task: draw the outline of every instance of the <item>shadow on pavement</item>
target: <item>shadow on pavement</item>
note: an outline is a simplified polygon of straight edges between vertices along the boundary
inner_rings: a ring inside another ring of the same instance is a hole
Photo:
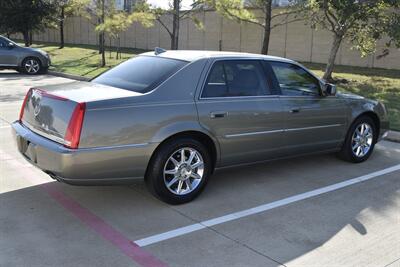
[[[313,156],[218,171],[212,179],[203,194],[194,202],[179,206],[169,206],[151,197],[145,188],[143,182],[138,181],[132,186],[79,187],[56,183],[57,188],[133,240],[170,230],[193,223],[276,200],[372,172],[398,163],[398,154],[394,156],[386,151],[377,151],[368,163],[354,165],[339,161],[332,155]],[[217,234],[229,237],[283,263],[289,262],[322,246],[349,224],[360,235],[369,235],[369,229],[359,219],[359,214],[365,210],[371,210],[378,218],[389,216],[388,211],[397,206],[395,201],[400,191],[400,181],[393,176],[385,179],[374,179],[366,183],[362,183],[362,190],[358,191],[351,187],[243,219],[214,227]],[[70,266],[84,264],[101,266],[117,266],[126,264],[125,258],[114,258],[115,253],[104,240],[100,239],[76,218],[61,207],[42,190],[40,186],[33,186],[0,194],[1,211],[0,216],[0,260],[5,266],[30,264],[35,265],[60,265],[67,262]],[[193,239],[199,232],[152,245],[150,250],[158,257],[167,262],[172,266],[185,266],[185,257],[176,257],[176,249],[189,253],[198,253],[205,259],[212,250],[219,251],[210,240]],[[244,258],[236,264],[252,264],[252,258]],[[193,262],[193,266],[208,265],[199,258],[199,262]],[[220,257],[229,257],[229,251],[220,251]]]

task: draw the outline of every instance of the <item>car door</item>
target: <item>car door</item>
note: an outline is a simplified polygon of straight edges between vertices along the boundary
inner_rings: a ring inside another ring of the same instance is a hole
[[[15,54],[13,53],[13,49],[9,47],[8,42],[6,39],[0,37],[0,66],[17,66],[17,58]]]
[[[221,154],[221,166],[257,161],[279,156],[282,144],[283,124],[283,112],[277,92],[273,91],[272,84],[268,81],[263,64],[258,60],[229,59],[225,60],[215,60],[212,64],[206,77],[201,91],[196,102],[200,124],[214,135],[219,142]]]
[[[299,65],[285,62],[278,62],[270,61],[269,63],[275,76],[272,80],[281,91],[281,100],[285,113],[285,131],[284,138],[286,148],[288,155],[334,149],[338,147],[343,140],[345,134],[346,120],[346,107],[343,100],[335,96],[323,96],[321,88],[321,83],[318,79],[305,69]]]

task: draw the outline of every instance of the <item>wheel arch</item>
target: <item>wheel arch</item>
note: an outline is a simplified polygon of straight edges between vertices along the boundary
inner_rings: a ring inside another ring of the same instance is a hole
[[[212,167],[212,173],[219,161],[220,153],[219,146],[216,140],[209,134],[201,130],[196,129],[196,130],[192,129],[190,130],[186,130],[173,133],[164,138],[153,151],[151,156],[146,170],[146,175],[148,167],[153,160],[156,154],[163,145],[171,140],[179,138],[192,138],[202,143],[206,147],[209,152],[211,156],[213,166]]]
[[[354,117],[349,125],[349,128],[353,125],[355,121],[361,117],[365,116],[371,118],[374,122],[376,129],[377,132],[375,136],[375,143],[378,139],[378,137],[380,133],[380,119],[378,115],[373,111],[369,110],[361,113]]]

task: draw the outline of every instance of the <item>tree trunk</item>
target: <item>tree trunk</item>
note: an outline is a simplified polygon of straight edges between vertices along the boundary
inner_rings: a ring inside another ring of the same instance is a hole
[[[103,35],[100,31],[99,36],[99,38],[98,43],[99,41],[98,53],[101,54],[103,49],[102,46],[102,42],[103,44],[102,40],[103,36],[102,38]]]
[[[117,53],[116,59],[121,59],[121,50],[120,52],[121,48],[121,44],[119,34],[118,36],[118,40],[117,38],[118,42]]]
[[[112,48],[111,50],[112,46],[112,40],[110,36],[109,41],[109,59],[113,58],[112,57]]]
[[[29,31],[29,46],[33,44],[33,35],[32,31]]]
[[[29,35],[28,31],[23,31],[25,32],[22,32],[24,40],[25,47],[29,47]]]
[[[266,1],[265,2],[265,23],[264,32],[263,43],[261,53],[266,55],[268,54],[270,37],[271,28],[271,24],[272,4],[272,0],[268,0]]]
[[[180,1],[182,0],[174,0],[173,5],[173,10],[174,8],[173,15],[173,26],[171,40],[171,48],[172,50],[176,50],[178,49],[179,35],[179,27],[180,17],[179,19],[180,13],[179,15],[180,9]]]
[[[59,25],[60,31],[60,44],[59,48],[61,49],[64,48],[64,23],[65,17],[64,10],[64,6],[62,6],[61,9],[60,21]]]
[[[105,52],[105,41],[104,34],[102,34],[102,43],[101,48],[102,46],[101,56],[102,58],[101,63],[101,67],[104,67],[106,65]]]
[[[334,67],[335,59],[341,43],[343,38],[343,35],[339,35],[335,33],[333,37],[333,42],[331,48],[330,53],[326,67],[325,72],[323,76],[323,79],[328,82],[332,82],[333,81],[332,74]]]
[[[106,65],[105,54],[105,35],[103,31],[101,34],[101,52],[102,56],[101,67],[104,67]],[[101,23],[104,23],[105,17],[105,0],[101,0],[102,7],[101,19]]]

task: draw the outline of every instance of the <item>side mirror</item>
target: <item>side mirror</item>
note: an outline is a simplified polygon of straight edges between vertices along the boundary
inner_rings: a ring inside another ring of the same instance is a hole
[[[11,49],[13,49],[15,47],[14,43],[10,42],[8,44],[8,48]]]
[[[328,83],[327,82],[324,86],[324,95],[328,96],[332,96],[336,95],[336,85]]]

